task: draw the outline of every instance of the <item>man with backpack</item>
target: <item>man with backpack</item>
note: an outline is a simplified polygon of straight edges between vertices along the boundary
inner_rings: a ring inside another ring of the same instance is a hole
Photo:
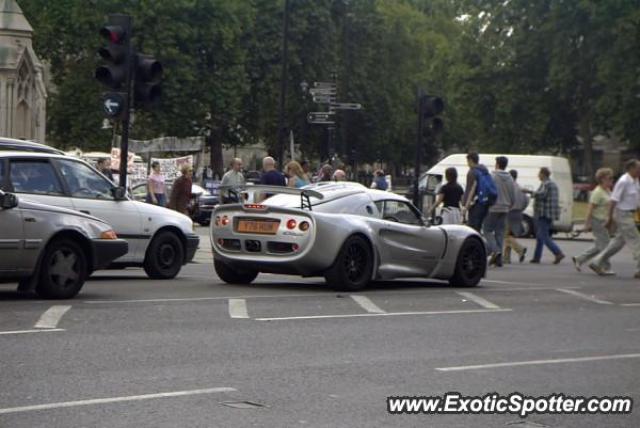
[[[465,211],[468,211],[467,224],[480,233],[482,225],[490,207],[497,198],[497,190],[494,182],[487,168],[483,165],[479,163],[479,155],[474,152],[467,153],[467,162],[469,169],[466,179],[465,193],[463,197],[463,216]]]
[[[514,204],[515,198],[515,192],[513,178],[506,170],[508,163],[508,159],[504,156],[496,157],[495,171],[492,176],[495,185],[497,190],[497,197],[494,203],[489,207],[487,215],[483,223],[483,235],[487,241],[487,245],[490,256],[490,260],[489,264],[502,267],[502,252],[507,216]]]

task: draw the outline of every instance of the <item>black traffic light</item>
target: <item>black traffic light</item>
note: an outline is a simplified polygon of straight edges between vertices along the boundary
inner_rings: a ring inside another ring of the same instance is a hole
[[[95,78],[111,91],[103,94],[102,103],[103,111],[106,117],[116,120],[126,120],[129,102],[131,62],[131,39],[132,29],[130,16],[117,14],[109,15],[108,24],[100,29],[99,34],[107,41],[107,45],[99,49],[98,53],[105,63],[97,67],[95,71]]]
[[[130,68],[130,55],[131,21],[129,16],[123,15],[110,15],[108,24],[99,30],[100,35],[108,42],[107,46],[100,48],[98,52],[106,64],[96,68],[95,73],[95,78],[102,83],[111,89],[118,90],[122,90],[126,92]]]
[[[433,137],[438,135],[444,130],[444,121],[438,116],[444,111],[444,101],[438,97],[427,95],[422,95],[420,99],[419,110],[419,114],[421,115],[422,131],[422,136],[431,136]]]
[[[151,56],[142,54],[137,54],[135,60],[135,87],[134,96],[136,105],[142,107],[151,107],[159,101],[161,96],[161,84],[163,69],[161,63]]]

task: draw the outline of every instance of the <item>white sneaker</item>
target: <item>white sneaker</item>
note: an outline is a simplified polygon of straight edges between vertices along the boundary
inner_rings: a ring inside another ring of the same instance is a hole
[[[581,265],[578,261],[578,259],[574,256],[573,255],[572,259],[575,269],[579,272],[581,272]]]

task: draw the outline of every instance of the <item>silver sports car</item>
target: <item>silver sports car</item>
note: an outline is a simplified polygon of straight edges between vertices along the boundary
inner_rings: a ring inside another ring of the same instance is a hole
[[[220,205],[213,211],[210,230],[216,272],[222,280],[228,283],[251,283],[260,272],[299,275],[304,277],[324,276],[328,284],[338,290],[358,290],[375,280],[384,280],[403,277],[416,277],[446,279],[452,285],[464,287],[476,286],[485,274],[487,262],[484,239],[471,228],[460,225],[431,226],[416,208],[404,197],[390,192],[369,189],[357,183],[328,183],[314,184],[301,189],[264,186],[247,186],[239,195],[244,204]]]

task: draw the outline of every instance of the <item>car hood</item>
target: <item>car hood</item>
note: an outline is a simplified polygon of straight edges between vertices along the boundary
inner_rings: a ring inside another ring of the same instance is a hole
[[[167,208],[139,201],[131,200],[131,202],[136,204],[136,207],[139,212],[146,215],[156,215],[161,216],[164,218],[171,217],[180,222],[190,223],[191,219],[187,216],[174,210]]]
[[[49,205],[39,203],[20,197],[18,203],[18,207],[22,209],[26,209],[44,211],[76,216],[88,219],[102,223],[108,225],[106,222],[96,217],[77,211],[65,208]]]

